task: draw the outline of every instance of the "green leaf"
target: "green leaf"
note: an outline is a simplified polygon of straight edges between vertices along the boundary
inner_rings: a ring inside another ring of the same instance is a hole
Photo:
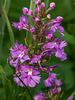
[[[26,36],[26,40],[25,40],[28,46],[32,46],[32,40],[30,32],[27,31]]]
[[[7,63],[4,67],[4,72],[5,72],[7,76],[9,76],[13,74],[13,72],[9,65]]]
[[[5,91],[5,100],[13,100],[12,93],[12,86],[11,81],[7,79],[6,75],[1,65],[0,66],[0,71],[2,78],[3,83],[3,87]]]
[[[65,34],[64,38],[61,39],[64,40],[68,43],[71,44],[75,44],[75,38],[71,35],[65,30],[64,31],[64,36]],[[61,36],[60,32],[57,30],[56,31],[54,34],[55,37],[58,38],[60,37],[58,36]]]
[[[75,24],[69,24],[68,27],[69,32],[75,37]]]
[[[44,0],[44,1],[46,5],[45,9],[47,10],[49,8],[50,0]]]
[[[13,47],[14,43],[14,35],[13,31],[11,27],[11,25],[9,21],[8,17],[3,5],[2,6],[2,10],[6,21],[9,33],[11,44]]]
[[[4,7],[8,15],[9,7],[10,9],[11,0],[4,0]]]
[[[2,33],[2,0],[0,0],[0,57],[1,59],[2,51],[2,36],[3,38]]]
[[[72,96],[75,97],[75,91],[69,96],[72,97]]]

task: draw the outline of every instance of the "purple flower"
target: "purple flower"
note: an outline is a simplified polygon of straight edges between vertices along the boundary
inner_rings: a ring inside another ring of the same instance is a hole
[[[20,22],[17,23],[13,22],[12,26],[13,26],[18,29],[20,30],[25,29],[29,31],[29,26],[27,16],[21,15],[23,16],[19,18]]]
[[[55,52],[55,56],[60,58],[61,61],[63,61],[67,59],[66,54],[65,52],[64,54],[64,49],[63,48],[68,44],[64,41],[57,41],[59,42],[55,41],[54,42],[50,42],[44,45],[43,47],[44,49],[48,48],[47,53],[44,54],[50,53],[51,54],[50,52],[53,52],[51,51]]]
[[[55,79],[55,84],[56,86],[60,86],[62,84],[61,79]]]
[[[58,49],[55,53],[55,56],[59,58],[60,58],[61,61],[63,61],[67,59],[66,54],[65,52],[64,54],[64,49],[60,49],[62,50]]]
[[[59,23],[63,20],[63,17],[59,16],[56,18],[56,22]]]
[[[21,30],[23,29],[23,27],[22,23],[18,22],[18,23],[13,22],[12,26],[13,26],[18,29]]]
[[[73,100],[74,97],[70,97],[66,100]]]
[[[51,71],[55,68],[60,67],[62,67],[57,65],[59,64],[55,65],[54,65],[50,67],[46,67],[48,66],[43,67],[44,70],[47,70],[47,73],[51,73],[49,72]]]
[[[15,58],[17,59],[15,61],[11,60],[10,59],[10,64],[14,64],[13,65],[15,64],[16,67],[18,62],[20,59],[21,63],[22,63],[28,60],[30,60],[29,55],[28,57],[26,46],[23,47],[22,43],[20,46],[16,41],[15,47],[11,47],[10,50],[11,57],[14,59]]]
[[[41,92],[39,93],[37,93],[39,94],[34,96],[34,100],[45,100],[45,94]]]
[[[14,81],[17,81],[15,82],[19,84],[18,85],[24,86],[20,80],[19,79],[20,78],[26,86],[34,87],[36,84],[37,83],[41,82],[40,81],[40,77],[41,79],[40,75],[37,75],[41,73],[39,72],[38,68],[36,68],[32,66],[23,65],[19,65],[20,69],[15,71],[17,71],[18,74],[19,71],[21,75],[20,75],[18,79],[16,76],[15,77],[16,73],[14,76],[15,76]],[[17,69],[18,69],[18,68],[17,67]]]
[[[44,85],[45,83],[46,87],[57,86],[57,87],[61,85],[62,84],[61,79],[57,79],[56,76],[56,74],[54,73],[50,73],[48,78],[45,80],[44,81]]]
[[[38,63],[39,63],[40,68],[43,70],[41,65],[40,62],[42,60],[40,60],[43,54],[39,55],[36,55],[33,57],[29,63],[29,64]]]
[[[55,85],[56,74],[54,73],[50,73],[48,78],[45,80],[44,81],[44,85],[45,83],[46,87],[52,86],[56,86]]]
[[[23,16],[19,18],[19,19],[22,24],[26,24],[28,21],[27,16],[21,15]]]

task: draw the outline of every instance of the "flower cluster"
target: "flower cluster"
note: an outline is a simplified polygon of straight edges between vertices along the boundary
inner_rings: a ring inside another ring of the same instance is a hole
[[[61,61],[63,61],[67,59],[66,54],[64,51],[64,47],[68,45],[67,44],[64,40],[63,42],[62,39],[64,36],[63,31],[64,33],[64,28],[61,26],[60,25],[63,19],[63,17],[59,16],[55,19],[51,19],[51,15],[47,13],[51,10],[55,8],[55,4],[54,2],[50,3],[49,7],[45,12],[45,4],[43,1],[41,4],[41,0],[36,0],[35,16],[33,13],[33,11],[28,9],[29,8],[23,7],[23,10],[22,8],[23,13],[22,17],[19,18],[19,22],[17,23],[13,22],[13,24],[11,25],[20,30],[24,29],[30,32],[31,33],[32,41],[32,46],[28,46],[27,43],[26,46],[20,45],[16,42],[15,46],[11,47],[10,50],[10,57],[8,59],[8,63],[14,67],[15,68],[15,72],[13,76],[14,76],[14,81],[19,85],[23,87],[24,86],[28,86],[33,87],[37,84],[35,83],[39,83],[41,78],[41,71],[46,72],[49,76],[48,78],[44,80],[44,83],[46,87],[49,87],[49,90],[47,94],[40,92],[36,95],[34,97],[35,100],[44,100],[48,98],[51,100],[57,96],[59,98],[61,90],[61,89],[60,85],[62,84],[61,79],[57,79],[56,74],[51,72],[54,68],[59,67],[60,67],[57,63],[57,65],[50,66],[52,67],[46,66],[42,66],[42,63],[46,62],[45,57],[51,58],[49,57],[55,54],[56,57],[60,58]],[[29,22],[27,16],[30,16],[34,23],[32,24]],[[53,35],[57,33],[55,32],[58,31],[58,32],[61,36],[57,38]],[[69,99],[71,98],[67,99],[67,100],[71,100],[73,98]],[[26,42],[26,40],[24,41]],[[32,51],[34,52],[31,52]]]

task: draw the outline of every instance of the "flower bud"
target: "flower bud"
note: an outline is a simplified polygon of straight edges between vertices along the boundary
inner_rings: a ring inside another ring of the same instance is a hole
[[[59,16],[56,18],[56,22],[60,23],[63,19],[63,17]]]
[[[36,30],[36,28],[32,27],[30,29],[31,34],[32,32],[33,34]]]
[[[27,14],[28,12],[28,8],[24,7],[22,10],[23,14]]]
[[[39,22],[40,20],[40,18],[39,17],[35,17],[35,22]]]
[[[61,87],[59,87],[57,88],[58,92],[61,92]]]
[[[50,13],[49,15],[48,13],[47,18],[50,19],[51,17]]]
[[[55,7],[55,3],[53,2],[51,2],[50,5],[49,5],[51,9],[54,9]]]
[[[29,10],[27,15],[32,16],[33,14],[32,10]]]
[[[35,10],[36,13],[40,13],[39,7],[36,7]]]
[[[53,34],[48,34],[46,37],[46,39],[52,39],[53,38]]]
[[[52,91],[53,94],[56,94],[57,92],[57,88],[53,88]]]
[[[44,8],[45,7],[45,3],[43,1],[41,4],[41,8]]]
[[[39,5],[41,2],[41,0],[37,0],[35,1],[36,5]]]

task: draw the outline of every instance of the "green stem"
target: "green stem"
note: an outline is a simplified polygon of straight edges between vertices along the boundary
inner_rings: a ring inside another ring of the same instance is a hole
[[[28,88],[24,83],[19,77],[19,76],[16,75],[22,83],[26,88],[31,98],[31,100],[33,100],[32,94],[30,92]]]
[[[2,30],[2,0],[0,0],[0,59],[1,61],[2,53],[2,46],[3,40],[2,42],[3,37]]]
[[[2,4],[2,9],[4,16],[5,17],[8,28],[10,38],[11,44],[12,45],[14,45],[14,36],[13,31],[11,27],[11,25],[8,18],[7,14],[3,5]]]
[[[34,11],[33,12],[34,15],[35,13],[35,5],[36,7],[35,1],[37,0],[31,0],[30,5],[30,10]]]

